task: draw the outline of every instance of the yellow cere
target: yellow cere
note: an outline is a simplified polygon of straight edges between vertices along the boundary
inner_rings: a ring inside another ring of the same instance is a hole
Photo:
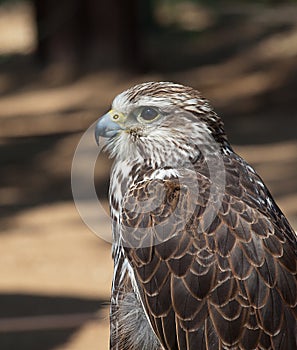
[[[121,122],[120,123],[125,121],[126,117],[124,114],[112,109],[108,112],[108,113],[113,121],[117,122]]]

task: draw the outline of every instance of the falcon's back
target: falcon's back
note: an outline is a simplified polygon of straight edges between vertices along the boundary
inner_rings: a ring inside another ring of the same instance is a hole
[[[200,159],[195,164],[199,193],[194,208],[188,202],[192,192],[191,181],[196,179],[188,179],[188,187],[180,183],[180,179],[169,175],[162,180],[158,179],[141,180],[133,184],[128,190],[123,204],[121,233],[124,241],[124,256],[129,262],[136,284],[136,292],[135,305],[141,305],[140,314],[149,318],[148,327],[152,328],[164,349],[276,349],[296,349],[296,306],[297,300],[296,277],[296,236],[284,216],[274,202],[265,186],[250,166],[234,153],[224,155],[225,173],[225,190],[220,207],[216,208],[216,203],[209,204],[211,185],[208,176],[208,166]],[[137,213],[133,212],[133,202],[144,198],[153,203],[165,187],[165,194],[161,204],[152,211]],[[184,224],[184,211],[190,210],[186,226]],[[218,211],[209,224],[208,219],[216,209]],[[175,204],[181,201],[180,208]],[[146,240],[152,244],[143,244]],[[158,345],[151,349],[159,349]],[[168,221],[169,216],[174,219]],[[153,186],[154,190],[148,188]]]

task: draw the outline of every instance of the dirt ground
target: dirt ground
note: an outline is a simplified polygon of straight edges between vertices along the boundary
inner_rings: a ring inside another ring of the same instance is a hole
[[[82,221],[75,207],[71,192],[71,164],[76,146],[86,129],[107,109],[116,94],[137,82],[153,80],[166,80],[177,81],[200,89],[223,117],[231,142],[238,153],[245,157],[258,171],[293,226],[297,230],[297,115],[296,111],[297,71],[297,23],[291,8],[282,7],[278,12],[268,11],[261,17],[252,11],[248,20],[238,25],[239,37],[233,27],[225,34],[225,47],[233,47],[232,53],[222,59],[179,70],[151,73],[143,75],[130,75],[115,69],[90,71],[71,79],[63,75],[67,69],[60,66],[50,67],[45,70],[38,68],[30,56],[22,56],[0,65],[0,203],[1,207],[0,262],[0,349],[45,350],[62,350],[108,349],[108,303],[112,272],[112,265],[109,243],[95,235]],[[97,162],[95,182],[99,198],[105,209],[97,209],[102,235],[107,238],[110,234],[110,226],[106,215],[108,176],[111,162],[103,155]],[[207,51],[203,55],[218,54],[210,43]],[[220,37],[212,35],[207,42],[220,42]],[[82,163],[81,170],[87,171]],[[203,41],[200,46],[205,49]]]

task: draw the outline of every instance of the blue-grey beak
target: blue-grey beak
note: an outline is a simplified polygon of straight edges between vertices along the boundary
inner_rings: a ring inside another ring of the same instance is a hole
[[[108,112],[99,119],[96,125],[95,130],[95,138],[98,145],[99,145],[99,137],[111,138],[117,135],[118,131],[122,129],[120,125],[115,122],[111,120],[111,114]]]

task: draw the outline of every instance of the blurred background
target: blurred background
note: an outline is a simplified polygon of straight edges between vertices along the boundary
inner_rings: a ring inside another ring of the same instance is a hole
[[[108,349],[108,303],[112,271],[110,245],[93,234],[82,222],[72,200],[70,177],[73,154],[82,134],[95,120],[107,110],[114,96],[135,83],[152,80],[169,80],[192,86],[202,91],[225,121],[226,130],[235,149],[251,163],[262,177],[293,226],[297,229],[297,111],[297,1],[275,0],[251,1],[187,0],[107,1],[85,0],[36,0],[32,1],[0,0],[0,153],[0,349],[45,350],[61,350]],[[97,164],[96,181],[99,198],[106,207],[110,161],[103,155]],[[108,235],[110,230],[108,221],[98,212],[98,220],[102,220],[102,231]]]

